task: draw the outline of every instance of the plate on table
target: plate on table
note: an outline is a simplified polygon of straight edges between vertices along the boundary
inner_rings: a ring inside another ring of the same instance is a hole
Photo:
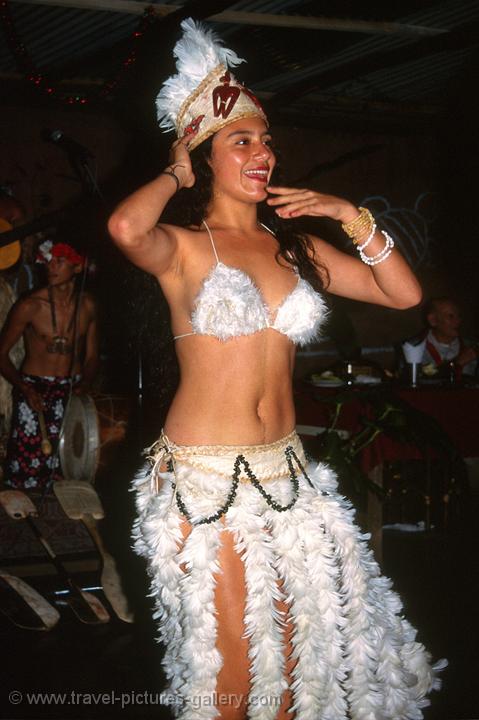
[[[344,385],[344,381],[340,378],[332,373],[328,374],[324,373],[325,374],[313,374],[310,379],[310,381],[314,386],[319,387],[329,387],[333,388],[340,387]]]
[[[322,387],[327,388],[325,387],[334,388],[341,387],[344,385],[343,381],[339,380],[335,381],[329,380],[322,380],[318,381],[311,381],[314,386],[317,387]]]
[[[381,384],[382,381],[380,377],[365,375],[357,375],[354,380],[355,384],[370,385],[376,385]]]

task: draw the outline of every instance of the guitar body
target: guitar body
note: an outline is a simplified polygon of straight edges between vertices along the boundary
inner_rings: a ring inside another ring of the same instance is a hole
[[[20,259],[21,253],[21,245],[19,240],[15,240],[4,246],[0,247],[0,270],[5,270],[12,266]],[[12,230],[12,225],[6,220],[0,217],[0,234]]]

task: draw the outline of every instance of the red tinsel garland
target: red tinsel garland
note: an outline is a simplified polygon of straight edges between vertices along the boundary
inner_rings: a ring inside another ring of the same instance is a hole
[[[26,47],[20,39],[15,27],[8,0],[0,0],[0,21],[4,30],[8,45],[15,59],[19,72],[23,73],[26,80],[30,82],[38,89],[48,96],[58,98],[71,105],[76,104],[85,105],[97,99],[103,99],[112,94],[136,60],[138,44],[147,28],[154,19],[154,8],[150,6],[146,8],[138,27],[132,34],[130,39],[131,45],[128,55],[121,63],[117,72],[113,78],[105,82],[99,91],[96,91],[95,95],[91,97],[84,95],[68,95],[64,97],[60,96],[59,87],[50,82],[45,74],[38,70]]]

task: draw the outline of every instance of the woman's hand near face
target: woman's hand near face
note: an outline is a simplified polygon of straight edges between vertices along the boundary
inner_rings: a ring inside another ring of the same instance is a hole
[[[267,204],[276,208],[276,212],[281,218],[286,219],[304,216],[328,217],[346,224],[357,217],[359,213],[358,209],[351,203],[344,199],[310,190],[273,186],[268,186],[266,191],[275,197],[268,197]]]
[[[395,249],[389,253],[384,263],[369,266],[349,254],[342,252],[323,240],[311,236],[314,247],[324,266],[328,269],[329,279],[328,292],[364,302],[369,302],[394,308],[405,308],[413,306],[420,302],[422,294],[418,282],[405,261]],[[341,198],[311,190],[272,186],[268,186],[267,190],[273,195],[266,201],[269,205],[275,207],[277,215],[285,220],[302,216],[326,217],[346,224],[357,218],[361,212],[351,203]],[[368,245],[368,251],[374,257],[385,248],[385,236],[377,230]]]
[[[195,183],[195,176],[192,169],[191,161],[188,149],[188,144],[194,136],[196,132],[191,132],[174,142],[170,149],[169,158],[169,164],[168,169],[172,171],[177,177],[180,183],[179,187],[192,187]]]

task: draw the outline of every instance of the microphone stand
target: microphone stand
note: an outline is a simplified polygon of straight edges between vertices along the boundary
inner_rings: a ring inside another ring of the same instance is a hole
[[[104,204],[105,200],[100,190],[96,178],[96,165],[94,171],[90,168],[89,158],[96,160],[95,156],[87,150],[80,147],[74,148],[70,148],[66,149],[71,166],[81,183],[85,193],[92,198],[97,196]],[[144,370],[140,344],[137,344],[136,350],[137,358],[137,366],[136,385],[137,401],[136,405],[137,411],[137,428],[136,435],[140,451],[144,445],[143,439],[144,413]]]

